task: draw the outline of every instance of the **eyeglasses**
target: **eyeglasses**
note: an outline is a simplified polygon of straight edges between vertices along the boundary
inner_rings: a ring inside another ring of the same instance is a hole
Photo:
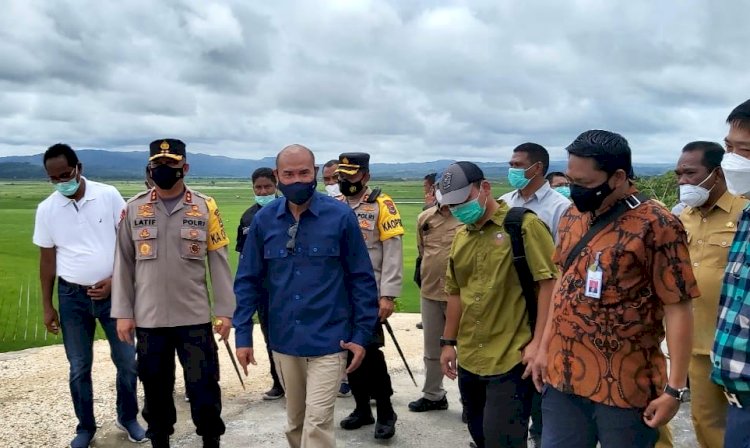
[[[49,176],[49,180],[54,183],[65,182],[66,182],[72,179],[76,176],[77,172],[77,167],[75,167],[70,173],[64,174],[60,176]]]
[[[286,245],[286,247],[289,252],[293,252],[295,248],[296,244],[296,237],[298,230],[298,222],[296,222],[290,226],[287,231],[287,234],[290,238]]]

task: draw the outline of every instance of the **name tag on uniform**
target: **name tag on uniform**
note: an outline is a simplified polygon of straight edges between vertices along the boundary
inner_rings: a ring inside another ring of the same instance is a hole
[[[601,298],[601,294],[603,287],[603,273],[599,261],[601,252],[597,252],[594,264],[591,265],[587,271],[587,275],[585,287],[585,296],[590,298],[599,299]]]

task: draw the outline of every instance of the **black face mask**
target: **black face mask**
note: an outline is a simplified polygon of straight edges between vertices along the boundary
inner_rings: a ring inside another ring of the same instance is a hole
[[[343,195],[349,197],[354,196],[361,192],[365,188],[361,179],[357,182],[352,182],[343,178],[338,181],[340,191]]]
[[[298,182],[290,184],[284,184],[280,182],[278,184],[278,188],[289,201],[297,205],[301,205],[308,201],[313,195],[317,186],[317,179],[310,182]]]
[[[609,178],[598,186],[593,188],[586,188],[572,183],[570,186],[571,199],[578,210],[583,213],[588,212],[594,212],[600,208],[605,198],[609,196],[613,191],[608,182]]]
[[[184,177],[184,172],[183,167],[174,167],[164,164],[149,168],[150,176],[154,182],[160,189],[167,190],[171,189],[178,181]]]

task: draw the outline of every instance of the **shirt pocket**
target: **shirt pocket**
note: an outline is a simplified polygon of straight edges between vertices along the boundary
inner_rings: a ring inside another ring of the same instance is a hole
[[[721,231],[709,235],[706,240],[707,245],[704,252],[704,260],[694,260],[711,267],[726,268],[728,261],[729,251],[735,236],[735,231]]]
[[[266,248],[265,246],[263,255],[264,259],[277,259],[286,258],[289,254],[289,250],[284,246],[271,246]]]
[[[136,260],[143,260],[156,259],[158,254],[157,234],[158,230],[156,226],[145,226],[132,229],[132,237],[135,247]]]
[[[206,241],[206,231],[202,229],[190,228],[181,228],[180,233],[180,251],[181,257],[186,259],[203,260],[206,255],[207,246]]]
[[[324,242],[321,244],[314,244],[309,247],[308,252],[309,257],[338,257],[340,254],[340,246],[336,243],[328,243]]]

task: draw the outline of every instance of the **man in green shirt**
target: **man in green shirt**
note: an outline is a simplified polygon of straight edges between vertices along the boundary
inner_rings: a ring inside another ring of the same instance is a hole
[[[466,226],[459,229],[451,247],[445,287],[448,298],[445,328],[441,340],[441,364],[444,374],[451,379],[459,378],[459,387],[467,410],[469,431],[478,448],[487,447],[526,448],[532,388],[528,363],[533,360],[542,334],[551,295],[558,271],[552,260],[554,244],[550,231],[540,219],[531,213],[525,215],[522,224],[527,262],[538,289],[537,323],[533,338],[521,285],[514,267],[510,238],[503,225],[509,206],[502,201],[494,201],[490,185],[480,168],[470,162],[457,162],[447,168],[439,184],[441,203],[449,206],[451,213]]]

